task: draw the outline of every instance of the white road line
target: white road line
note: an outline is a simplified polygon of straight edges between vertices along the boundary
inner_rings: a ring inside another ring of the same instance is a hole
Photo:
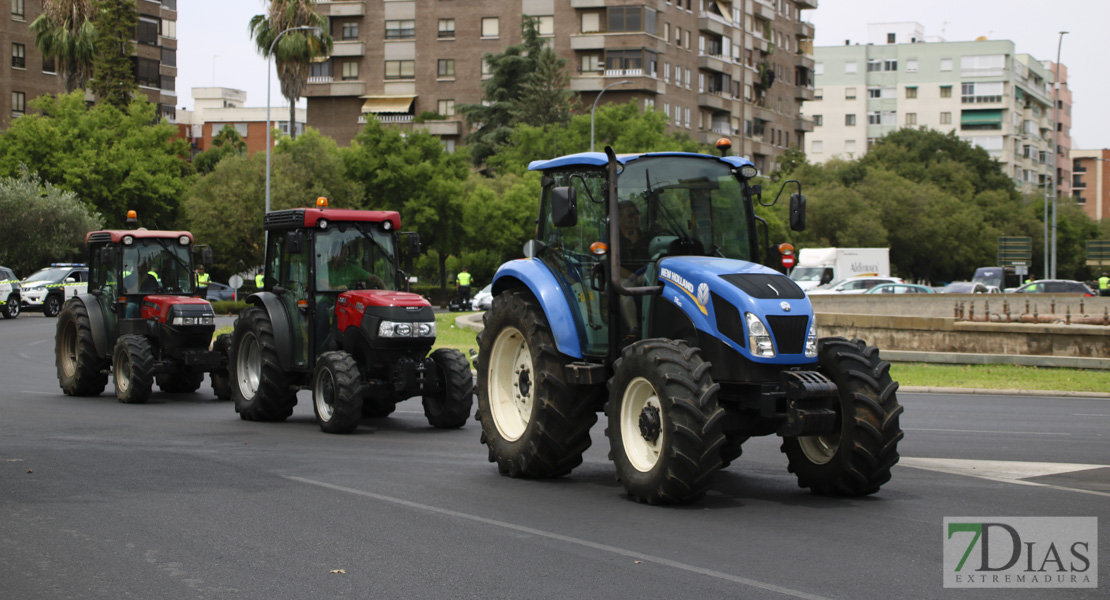
[[[947,434],[1004,434],[1010,436],[1069,436],[1072,434],[1051,434],[1046,431],[1004,431],[981,429],[940,429],[912,428],[907,427],[901,430],[908,431],[940,431]]]
[[[1110,414],[1073,414],[1073,416],[1094,417],[1110,417]]]
[[[1025,479],[1049,475],[1055,475],[1104,468],[1108,465],[1011,461],[999,461],[905,457],[901,457],[898,464],[906,467],[978,478],[991,481],[1048,488],[1099,496],[1110,497],[1110,493],[1029,481]]]
[[[30,391],[21,391],[17,393],[23,394],[42,395],[46,395],[55,396],[60,394],[57,392],[52,392]]]
[[[828,598],[725,573],[695,566],[667,559],[644,554],[621,548],[523,526],[503,521],[496,520],[364,491],[294,476],[286,476],[286,478],[308,484],[388,502],[410,508],[481,523],[532,535],[543,537],[666,566],[706,576],[741,584],[797,598],[809,600],[829,600]]]
[[[28,346],[32,346],[40,344],[47,342],[52,340],[45,339],[40,341],[32,342],[27,344]]]

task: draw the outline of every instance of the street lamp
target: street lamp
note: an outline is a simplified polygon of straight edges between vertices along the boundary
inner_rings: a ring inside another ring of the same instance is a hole
[[[282,36],[293,31],[312,31],[315,35],[320,36],[321,28],[309,26],[298,26],[286,29],[277,34],[270,46],[267,56],[267,62],[266,133],[266,161],[265,184],[265,211],[264,215],[270,211],[271,189],[271,127],[270,104],[271,79],[270,66],[275,46]],[[295,123],[290,123],[290,131],[295,127]]]
[[[1052,197],[1052,228],[1051,251],[1051,279],[1055,279],[1057,275],[1057,195],[1055,182],[1057,169],[1058,155],[1058,128],[1059,92],[1060,88],[1059,73],[1060,56],[1063,36],[1067,34],[1067,30],[1059,32],[1058,50],[1055,65],[1053,103],[1054,101],[1053,114],[1052,176],[1054,183],[1051,193]]]
[[[613,86],[633,83],[628,80],[617,81],[603,87],[596,97],[591,110],[591,126],[590,151],[594,152],[594,112],[599,100],[606,90]]]

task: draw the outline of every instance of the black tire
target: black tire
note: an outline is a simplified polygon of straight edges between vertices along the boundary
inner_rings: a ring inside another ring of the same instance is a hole
[[[198,389],[203,381],[204,372],[194,372],[183,367],[180,371],[173,373],[158,374],[155,378],[159,387],[163,392],[175,394],[193,393]]]
[[[210,373],[210,378],[211,386],[215,395],[218,400],[225,401],[231,400],[232,396],[231,383],[228,366],[226,364],[221,368],[217,368]],[[217,337],[212,346],[212,351],[221,355],[229,361],[232,335],[224,334]]]
[[[897,383],[891,380],[888,362],[880,359],[878,350],[857,339],[825,338],[818,341],[819,368],[837,385],[839,392],[838,417],[835,433],[825,435],[784,438],[781,449],[789,459],[789,471],[797,475],[799,487],[809,487],[815,494],[835,496],[860,496],[874,493],[891,478],[890,470],[898,460],[897,444],[904,437],[899,425],[899,416],[903,410],[896,398]]]
[[[5,305],[0,310],[0,314],[6,319],[13,319],[18,317],[21,308],[20,303],[20,296],[13,294],[6,299]]]
[[[722,446],[721,455],[723,463],[721,469],[726,468],[735,460],[741,456],[742,452],[742,444],[746,442],[751,437],[746,435],[732,434],[726,434],[725,444]]]
[[[107,385],[108,379],[107,369],[109,362],[97,354],[93,338],[89,314],[83,303],[73,299],[64,306],[56,324],[56,367],[60,386],[64,393],[71,396],[96,396],[103,392]]]
[[[423,395],[422,403],[425,415],[430,425],[436,428],[451,429],[462,427],[468,419],[473,405],[474,381],[469,362],[461,352],[454,349],[442,348],[431,353],[430,357],[436,364],[437,392]]]
[[[608,425],[606,433],[610,440],[610,458],[615,464],[618,478],[632,499],[651,504],[680,504],[700,498],[706,492],[714,473],[723,466],[722,453],[726,440],[722,428],[725,412],[718,404],[719,385],[714,382],[709,373],[711,365],[702,359],[698,350],[681,341],[665,339],[647,339],[627,346],[614,364],[614,374],[609,382]]]
[[[117,399],[120,403],[131,404],[143,404],[149,400],[154,380],[153,372],[154,362],[152,349],[148,339],[139,335],[123,335],[118,338],[113,354],[113,375]]]
[[[496,462],[500,473],[515,477],[554,477],[564,475],[582,463],[582,454],[591,444],[589,432],[597,419],[590,390],[568,385],[565,367],[572,359],[558,352],[546,318],[536,299],[526,290],[518,289],[505,292],[495,297],[491,309],[484,314],[485,329],[478,335],[479,353],[477,386],[479,406],[477,416],[483,427],[481,441],[488,446],[490,462]]]
[[[317,421],[322,431],[328,433],[345,434],[355,430],[362,415],[362,404],[364,392],[357,363],[351,355],[344,351],[325,352],[318,358],[313,375],[313,404]]]
[[[396,394],[389,392],[374,392],[366,391],[363,396],[362,409],[362,417],[370,419],[387,417],[395,411],[397,402]]]
[[[233,334],[228,368],[235,408],[242,420],[255,421],[283,421],[291,415],[296,402],[296,394],[281,367],[269,316],[263,308],[251,307],[244,311],[237,320]]]
[[[55,317],[60,313],[63,302],[63,297],[59,294],[49,294],[44,301],[43,306],[43,314],[47,317]]]

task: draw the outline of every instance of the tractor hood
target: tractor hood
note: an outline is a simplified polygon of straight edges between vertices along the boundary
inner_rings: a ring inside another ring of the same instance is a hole
[[[678,306],[702,332],[713,336],[756,362],[801,364],[814,361],[816,357],[805,357],[806,337],[813,318],[812,305],[800,287],[786,276],[772,269],[750,262],[719,258],[682,256],[665,258],[658,265],[657,280],[664,285],[662,298]],[[754,355],[749,347],[748,312],[758,318],[771,334],[774,342],[774,356]]]
[[[141,318],[172,325],[212,325],[214,321],[214,311],[211,304],[207,300],[191,297],[168,295],[147,295],[142,299]]]
[[[360,302],[363,307],[425,307],[431,305],[424,297],[414,293],[383,290],[355,290],[342,293],[338,299],[338,304],[342,306],[357,306]],[[360,313],[363,309],[358,309]]]

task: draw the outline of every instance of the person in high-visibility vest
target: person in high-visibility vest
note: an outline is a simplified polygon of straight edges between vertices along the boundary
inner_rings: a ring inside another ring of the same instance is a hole
[[[470,298],[472,277],[468,272],[467,267],[463,267],[457,277],[456,283],[457,291],[461,306],[468,308],[470,307]]]
[[[255,275],[255,285],[257,290],[262,290],[264,285],[264,268],[260,268],[259,272]]]
[[[1110,297],[1110,276],[1107,272],[1103,272],[1101,277],[1098,280],[1099,291],[1099,295],[1103,297]]]
[[[198,265],[196,270],[197,288],[197,296],[203,299],[207,299],[207,294],[210,278],[210,274],[206,273],[203,265]]]

